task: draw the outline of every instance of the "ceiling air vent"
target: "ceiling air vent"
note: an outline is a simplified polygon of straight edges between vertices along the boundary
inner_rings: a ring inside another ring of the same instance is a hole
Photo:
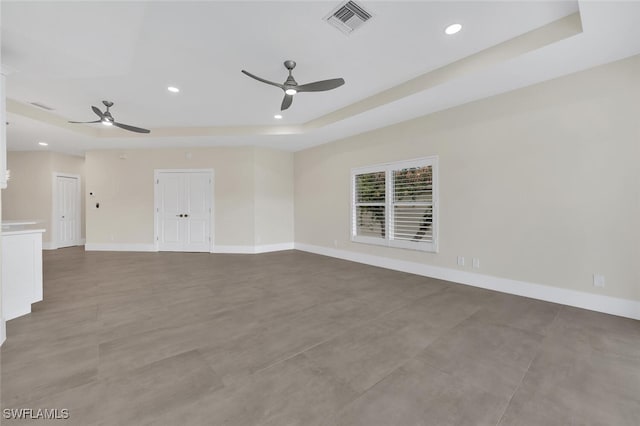
[[[31,105],[33,105],[40,108],[51,111],[55,109],[44,104],[37,102],[31,102]]]
[[[349,34],[358,28],[373,16],[361,6],[352,0],[340,5],[324,18],[325,20],[345,34]]]

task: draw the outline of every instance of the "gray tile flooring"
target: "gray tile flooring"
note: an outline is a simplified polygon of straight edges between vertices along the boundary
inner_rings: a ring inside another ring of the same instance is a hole
[[[74,248],[45,252],[45,301],[34,306],[34,313],[7,323],[8,339],[1,350],[1,408],[68,408],[70,419],[53,423],[81,425],[387,425],[640,425],[640,322],[294,251],[254,255],[221,255],[165,253],[99,253]],[[2,420],[2,424],[26,424],[30,422]]]

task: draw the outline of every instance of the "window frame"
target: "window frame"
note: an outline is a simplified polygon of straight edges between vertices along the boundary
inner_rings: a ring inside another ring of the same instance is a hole
[[[438,174],[438,155],[407,160],[391,162],[368,166],[351,168],[351,196],[350,229],[352,242],[437,253],[439,238],[438,228],[439,222],[438,218],[439,202],[438,185],[439,181]],[[409,168],[427,167],[431,165],[432,171],[432,242],[397,240],[393,238],[394,210],[394,179],[393,172]],[[357,211],[356,176],[375,172],[385,172],[385,198],[384,202],[385,220],[385,237],[381,238],[357,235]]]

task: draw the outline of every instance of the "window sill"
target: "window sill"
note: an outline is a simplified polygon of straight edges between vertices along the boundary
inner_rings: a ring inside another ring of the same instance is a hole
[[[418,242],[410,241],[388,240],[380,238],[356,236],[352,236],[351,241],[357,243],[381,246],[392,248],[397,248],[409,250],[436,253],[438,252],[437,244],[434,242]]]

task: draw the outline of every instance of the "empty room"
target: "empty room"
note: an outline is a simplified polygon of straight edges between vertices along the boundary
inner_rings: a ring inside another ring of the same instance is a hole
[[[518,1],[7,1],[0,4],[0,222],[0,424],[305,426],[580,425],[640,425],[640,18],[640,1]]]

